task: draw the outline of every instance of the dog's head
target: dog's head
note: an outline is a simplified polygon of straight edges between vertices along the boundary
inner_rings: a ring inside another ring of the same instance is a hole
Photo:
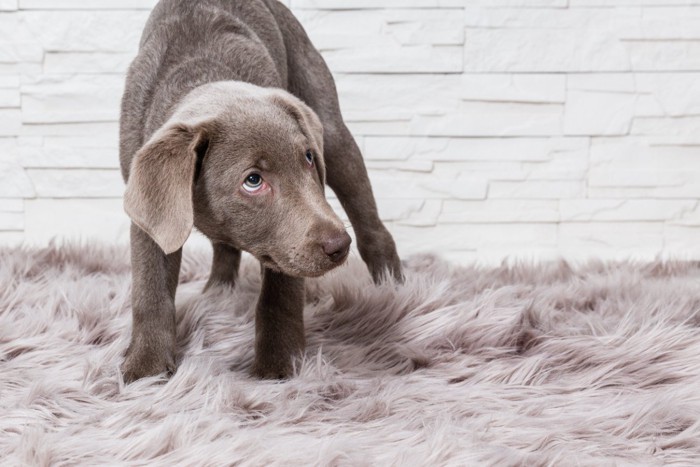
[[[344,262],[351,240],[342,223],[324,197],[325,173],[322,126],[316,114],[304,103],[283,90],[263,88],[238,82],[220,82],[204,85],[194,90],[179,104],[175,113],[133,157],[125,195],[125,210],[136,224],[150,235],[167,254],[178,250],[188,238],[193,225],[214,241],[231,244],[251,253],[267,267],[295,276],[317,276]]]

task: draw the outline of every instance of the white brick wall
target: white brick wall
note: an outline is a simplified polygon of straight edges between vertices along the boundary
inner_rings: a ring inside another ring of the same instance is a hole
[[[345,117],[363,150],[383,217],[395,235],[402,255],[418,251],[439,251],[461,261],[497,261],[505,257],[550,258],[559,256],[649,259],[659,255],[700,259],[700,0],[287,0],[334,72]],[[123,186],[118,172],[117,117],[125,70],[134,55],[140,33],[154,0],[0,0],[0,243],[45,243],[55,236],[126,241],[129,223],[120,208]]]

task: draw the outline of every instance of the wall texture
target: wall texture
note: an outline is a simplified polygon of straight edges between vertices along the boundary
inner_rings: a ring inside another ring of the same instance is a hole
[[[461,261],[497,261],[506,256],[533,258],[633,257],[644,260],[658,255],[700,257],[700,0],[287,0],[334,72],[345,117],[363,150],[383,217],[389,224],[403,254],[434,249]],[[127,238],[128,222],[121,209],[122,182],[117,167],[117,117],[124,76],[154,0],[0,0],[0,243],[46,243],[53,235],[123,241]]]

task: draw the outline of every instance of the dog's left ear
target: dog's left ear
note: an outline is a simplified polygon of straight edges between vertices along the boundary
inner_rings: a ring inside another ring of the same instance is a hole
[[[273,99],[277,104],[284,108],[284,110],[296,119],[302,131],[315,147],[311,148],[314,153],[314,164],[323,187],[326,181],[326,172],[324,156],[323,126],[317,114],[307,105],[303,101],[288,93],[283,91],[274,94]]]

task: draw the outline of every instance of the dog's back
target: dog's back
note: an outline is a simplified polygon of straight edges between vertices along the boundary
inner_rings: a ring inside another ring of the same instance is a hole
[[[143,32],[139,52],[130,67],[123,96],[120,131],[120,160],[123,178],[127,179],[132,157],[156,129],[166,121],[173,107],[183,96],[196,87],[209,82],[228,80],[244,81],[261,86],[287,88],[287,61],[285,45],[274,11],[277,7],[266,0],[161,0],[154,9]]]

